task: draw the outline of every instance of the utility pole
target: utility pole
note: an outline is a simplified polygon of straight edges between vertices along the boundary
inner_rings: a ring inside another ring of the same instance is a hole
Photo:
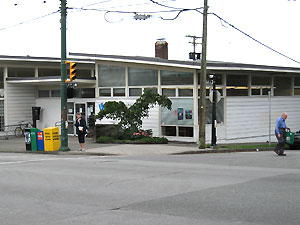
[[[206,73],[207,75],[206,66],[206,59],[207,39],[207,17],[208,5],[207,0],[204,0],[203,22],[203,27],[202,44],[202,48],[201,67],[201,71],[199,81],[200,79],[200,95],[199,114],[199,118],[198,116],[199,124],[199,148],[201,149],[205,149],[206,145],[206,137],[205,133],[206,123]]]
[[[191,59],[195,61],[196,59],[200,59],[201,54],[200,53],[196,53],[196,46],[197,44],[201,44],[202,43],[197,43],[196,40],[201,38],[203,37],[199,37],[194,35],[186,35],[186,37],[191,38],[192,38],[192,42],[188,42],[191,43],[193,46],[193,52],[190,52],[189,55],[189,59]]]
[[[68,134],[66,126],[67,118],[67,87],[65,81],[67,77],[67,70],[65,60],[66,62],[66,16],[67,18],[66,1],[68,0],[61,0],[61,145],[59,151],[70,151],[69,147],[68,146]]]

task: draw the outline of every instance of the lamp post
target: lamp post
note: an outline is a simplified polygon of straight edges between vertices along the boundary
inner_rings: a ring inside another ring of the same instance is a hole
[[[215,147],[216,145],[217,140],[216,133],[217,120],[216,119],[216,107],[217,99],[216,80],[216,76],[212,74],[213,75],[209,75],[209,77],[211,81],[213,86],[212,93],[212,123],[211,140],[211,147]]]

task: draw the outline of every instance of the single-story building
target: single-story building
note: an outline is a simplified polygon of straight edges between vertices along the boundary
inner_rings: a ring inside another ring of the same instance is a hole
[[[76,112],[82,112],[86,118],[99,112],[103,104],[107,101],[122,101],[130,105],[147,89],[168,96],[172,102],[172,111],[157,106],[150,111],[150,117],[143,120],[143,128],[152,129],[154,136],[163,136],[173,141],[197,142],[199,138],[198,118],[199,82],[199,75],[201,68],[200,61],[187,61],[171,60],[155,57],[140,57],[74,53],[69,53],[69,61],[77,62],[76,97],[68,99],[68,120],[69,124],[68,133],[74,135],[74,122]],[[282,112],[287,112],[289,116],[287,122],[292,131],[300,130],[300,68],[275,66],[254,65],[248,64],[207,61],[207,74],[214,74],[216,78],[216,87],[218,92],[217,115],[217,143],[241,142],[268,142],[269,126],[271,126],[272,141],[275,141],[274,128],[276,118],[280,116]],[[31,107],[36,106],[41,107],[41,115],[36,127],[41,129],[59,124],[60,118],[60,58],[54,58],[23,56],[7,56],[1,55],[0,60],[0,111],[1,127],[21,121],[31,121],[32,115]],[[206,120],[206,142],[210,143],[211,129],[211,95],[212,85],[208,82],[206,86],[206,101],[207,105]],[[114,121],[104,120],[95,123],[115,123]]]

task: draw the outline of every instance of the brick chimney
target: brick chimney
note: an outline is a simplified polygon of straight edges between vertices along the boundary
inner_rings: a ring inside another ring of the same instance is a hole
[[[155,44],[155,57],[156,57],[164,59],[168,59],[168,43],[163,39],[159,39]]]

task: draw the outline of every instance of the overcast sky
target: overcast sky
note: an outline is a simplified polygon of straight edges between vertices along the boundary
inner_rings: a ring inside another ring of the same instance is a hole
[[[174,20],[162,20],[174,18],[178,12],[168,13],[153,13],[151,18],[144,20],[134,20],[134,13],[107,13],[100,11],[69,9],[67,21],[67,52],[73,52],[154,57],[154,46],[156,39],[165,38],[169,45],[169,59],[188,60],[188,53],[193,49],[186,35],[202,36],[202,14],[193,10],[183,12]],[[216,14],[249,35],[265,44],[297,61],[300,61],[300,0],[208,0],[209,12]],[[0,55],[22,55],[60,57],[60,15],[59,11],[60,0],[35,0],[0,0]],[[260,45],[220,20],[215,15],[208,15],[208,39],[207,56],[208,60],[284,66],[300,67],[300,64],[287,59]],[[172,9],[154,4],[149,0],[68,0],[68,7],[129,12],[146,12],[168,11]],[[172,7],[190,9],[203,7],[203,0],[155,0],[160,3]],[[197,52],[201,52],[201,45],[197,45]],[[48,14],[50,15],[31,21],[31,20]]]

